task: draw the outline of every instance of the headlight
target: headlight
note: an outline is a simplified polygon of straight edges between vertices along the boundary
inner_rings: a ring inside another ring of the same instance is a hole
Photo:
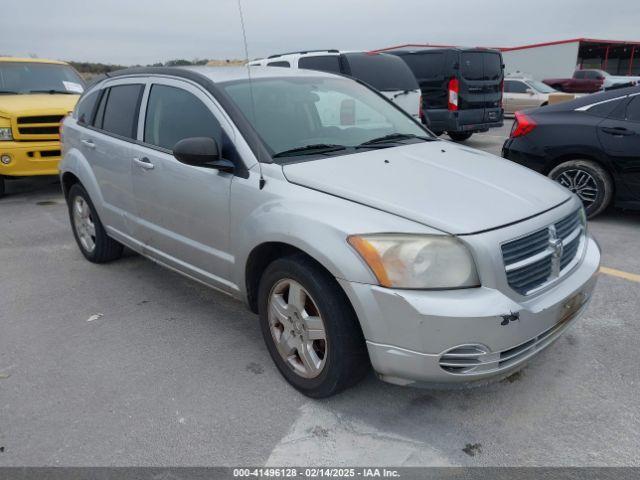
[[[469,251],[462,242],[452,236],[438,235],[375,234],[348,237],[348,242],[356,250],[373,272],[382,286],[393,288],[420,289],[443,289],[476,287],[480,285],[475,263]]]
[[[13,140],[12,131],[10,127],[0,127],[0,141],[9,141]]]

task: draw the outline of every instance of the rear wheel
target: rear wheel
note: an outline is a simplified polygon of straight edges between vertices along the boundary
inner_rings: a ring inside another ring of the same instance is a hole
[[[276,260],[268,266],[261,280],[259,290],[259,310],[262,333],[270,354],[280,372],[291,385],[309,397],[320,398],[331,396],[358,382],[369,371],[369,362],[365,342],[356,317],[346,297],[333,277],[304,255],[297,255]]]
[[[610,175],[601,166],[594,162],[589,160],[571,160],[560,164],[549,173],[549,177],[568,189],[579,197],[583,203],[588,217],[593,218],[607,208],[611,201],[613,194],[613,183]]]
[[[450,138],[455,141],[459,142],[467,140],[471,137],[473,133],[471,132],[447,132]]]
[[[5,192],[5,182],[3,177],[1,175],[0,178],[0,198],[4,196]]]
[[[123,249],[123,245],[108,236],[86,191],[80,184],[74,184],[69,191],[68,202],[69,212],[73,233],[80,250],[87,260],[96,263],[105,263],[117,259],[122,255]]]

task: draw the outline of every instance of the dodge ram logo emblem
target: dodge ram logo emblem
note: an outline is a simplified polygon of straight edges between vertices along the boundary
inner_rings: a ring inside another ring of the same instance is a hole
[[[549,230],[549,247],[552,253],[552,276],[557,278],[560,274],[561,264],[561,260],[563,252],[563,240],[557,236],[556,228],[553,225]]]

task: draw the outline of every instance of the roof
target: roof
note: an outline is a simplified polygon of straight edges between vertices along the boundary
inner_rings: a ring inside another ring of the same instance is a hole
[[[37,58],[32,58],[10,57],[0,57],[0,62],[13,62],[36,63],[40,63],[55,64],[68,65],[68,63],[62,61],[45,59]]]
[[[627,45],[640,46],[640,41],[610,40],[580,37],[569,39],[530,44],[512,47],[474,47],[477,48],[485,48],[498,50],[505,52],[544,47],[551,46],[574,43],[595,43],[615,45]],[[401,50],[425,48],[435,49],[440,48],[462,48],[454,45],[429,44],[405,44],[374,50],[372,52],[382,52],[390,50]]]
[[[383,53],[387,52],[391,53],[402,52],[410,53],[426,51],[425,52],[436,50],[457,50],[461,51],[472,50],[499,50],[501,49],[486,47],[471,47],[448,45],[424,44],[402,44],[404,45],[399,45],[370,51],[369,53]]]
[[[320,77],[342,77],[338,75],[314,70],[294,69],[285,69],[278,67],[262,67],[260,68],[248,67],[187,66],[189,67],[139,67],[120,70],[109,73],[106,77],[114,77],[126,75],[175,75],[189,78],[196,74],[209,80],[215,83],[228,82],[239,80],[249,80],[249,70],[251,73],[251,79],[262,78],[305,77],[315,78]]]

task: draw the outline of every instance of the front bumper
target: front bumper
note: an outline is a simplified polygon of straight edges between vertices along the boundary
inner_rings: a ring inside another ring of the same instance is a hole
[[[61,147],[60,142],[56,141],[38,142],[19,142],[12,141],[8,142],[0,142],[0,155],[9,155],[12,161],[7,165],[0,163],[0,176],[23,176],[46,175],[58,175],[58,166],[61,159]]]
[[[447,384],[480,382],[506,375],[522,366],[525,362],[555,341],[586,308],[596,283],[600,260],[600,249],[591,237],[587,237],[585,254],[580,265],[555,286],[541,294],[519,301],[496,289],[484,287],[472,289],[440,291],[396,290],[341,280],[341,284],[353,304],[363,328],[372,365],[377,374],[385,381],[404,385],[414,383]],[[470,345],[481,346],[485,353],[479,357],[480,366],[463,373],[453,373],[444,366],[447,362],[442,355],[456,348]],[[505,323],[505,316],[518,313],[519,319]]]

